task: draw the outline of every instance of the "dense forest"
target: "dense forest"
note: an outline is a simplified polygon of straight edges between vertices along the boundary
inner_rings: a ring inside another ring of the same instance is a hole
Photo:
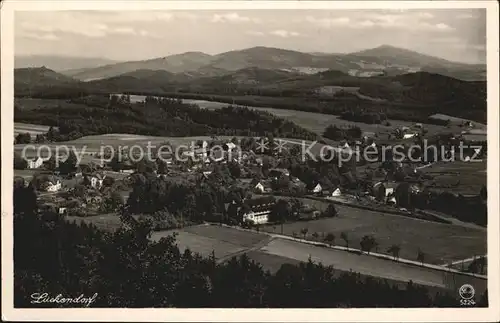
[[[54,306],[47,304],[32,304],[30,294],[42,290],[51,295],[98,295],[92,307],[218,307],[222,308],[241,307],[330,307],[456,307],[460,304],[455,297],[444,293],[430,294],[428,290],[410,282],[405,286],[398,286],[379,279],[364,278],[354,273],[347,273],[340,276],[334,274],[334,268],[311,262],[296,265],[284,265],[275,273],[263,270],[262,266],[245,256],[234,258],[224,264],[217,264],[213,257],[204,258],[187,250],[182,253],[175,244],[175,236],[164,238],[157,242],[150,241],[151,223],[134,220],[126,208],[121,211],[121,219],[128,226],[113,233],[101,231],[91,226],[70,223],[49,211],[37,212],[37,194],[30,188],[19,186],[14,191],[14,307]],[[487,306],[486,292],[480,299],[478,306]]]
[[[75,139],[82,136],[88,135],[112,133],[128,133],[157,136],[200,136],[213,135],[268,136],[315,140],[317,135],[291,122],[265,112],[257,111],[246,108],[229,106],[218,110],[203,109],[195,105],[184,104],[180,100],[172,99],[147,97],[145,103],[131,103],[129,96],[113,97],[91,95],[61,101],[59,106],[43,107],[32,109],[25,109],[15,106],[15,121],[55,126],[59,128],[59,141]]]

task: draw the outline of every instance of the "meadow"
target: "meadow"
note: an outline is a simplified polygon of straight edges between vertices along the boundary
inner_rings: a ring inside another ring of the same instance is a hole
[[[283,225],[283,234],[291,236],[303,237],[301,233],[302,228],[308,230],[306,238],[312,240],[316,240],[312,235],[316,232],[320,241],[329,233],[334,234],[336,238],[334,244],[343,246],[347,245],[341,238],[342,231],[348,234],[349,247],[360,248],[360,241],[364,235],[373,235],[378,244],[377,252],[389,254],[386,250],[394,244],[401,246],[400,257],[411,260],[415,260],[420,248],[425,254],[425,262],[436,264],[442,264],[471,257],[475,255],[484,255],[486,251],[486,230],[479,228],[473,228],[469,226],[450,225],[384,213],[366,210],[340,205],[335,205],[340,216],[333,218],[327,218],[315,220],[287,223]],[[303,198],[303,202],[322,210],[326,208],[329,203]],[[262,227],[261,230],[272,233],[281,233],[281,225],[268,225]]]
[[[433,176],[433,179],[424,181],[424,183],[430,190],[438,192],[446,191],[458,194],[469,195],[478,195],[482,186],[487,184],[487,165],[486,160],[482,161],[478,161],[464,162],[460,161],[446,162],[439,162],[422,169],[425,173]]]

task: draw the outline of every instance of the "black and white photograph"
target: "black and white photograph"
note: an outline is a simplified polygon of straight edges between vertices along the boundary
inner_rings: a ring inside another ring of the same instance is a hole
[[[229,309],[251,309],[255,315],[235,312],[224,321],[325,321],[375,320],[377,315],[338,314],[335,309],[386,309],[385,320],[419,319],[419,312],[405,312],[410,309],[432,310],[425,318],[435,321],[495,321],[499,319],[498,202],[498,5],[497,1],[459,2],[377,2],[214,1],[130,2],[106,1],[4,1],[2,8],[2,308],[9,310],[8,320],[42,318],[43,310],[53,309],[51,318],[70,320],[165,320],[217,321]],[[128,309],[171,309],[174,316],[134,316]],[[311,308],[325,314],[305,314]]]

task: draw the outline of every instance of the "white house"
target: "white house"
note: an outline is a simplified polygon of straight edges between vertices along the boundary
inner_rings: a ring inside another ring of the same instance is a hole
[[[320,193],[322,190],[322,188],[320,184],[318,183],[313,189],[313,193]]]
[[[38,158],[31,160],[27,160],[27,168],[32,169],[38,168],[42,165],[44,160],[42,158],[38,157]]]
[[[46,183],[46,189],[44,189],[48,192],[56,192],[60,190],[62,186],[60,181],[58,180],[54,183],[50,181]]]
[[[339,196],[341,195],[341,191],[340,188],[338,188],[334,190],[331,195],[332,197]]]
[[[228,151],[230,151],[234,149],[235,147],[236,149],[236,145],[234,143],[230,142],[229,142],[225,144],[224,144],[223,148]]]
[[[270,211],[262,211],[258,212],[250,212],[243,215],[243,220],[251,222],[255,224],[264,224],[268,222],[269,218]]]
[[[96,173],[98,174],[94,174],[85,176],[85,182],[93,188],[98,189],[99,189],[102,187],[104,178],[107,176],[103,175]]]
[[[259,182],[259,184],[258,182],[254,188],[256,192],[263,193],[265,192],[265,188],[262,184],[262,183]]]
[[[416,134],[414,133],[407,133],[403,135],[403,139],[409,139],[415,137]]]
[[[264,224],[268,222],[270,213],[273,205],[276,203],[273,197],[261,197],[263,198],[253,199],[246,202],[246,203],[250,208],[249,212],[244,213],[242,217],[244,222],[251,222],[254,224]]]

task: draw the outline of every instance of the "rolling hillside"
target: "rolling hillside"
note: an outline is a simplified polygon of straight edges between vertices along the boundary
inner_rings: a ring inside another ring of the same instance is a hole
[[[425,69],[442,69],[446,75],[456,77],[455,75],[469,79],[482,79],[485,66],[456,63],[404,49],[384,45],[376,48],[349,54],[313,54],[290,50],[260,46],[241,50],[231,51],[212,56],[201,52],[190,52],[146,60],[125,62],[84,69],[80,69],[65,71],[65,74],[84,81],[107,78],[139,70],[161,70],[173,73],[181,73],[194,77],[209,77],[225,75],[231,72],[247,68],[256,67],[264,69],[278,69],[298,72],[310,70],[313,72],[326,69],[336,70],[364,77],[366,73],[382,73],[389,69],[392,76]]]
[[[313,74],[306,74],[275,69],[247,67],[234,71],[226,71],[220,76],[205,76],[196,72],[175,73],[162,70],[140,69],[112,77],[85,82],[75,80],[46,68],[34,69],[15,69],[15,96],[27,96],[43,98],[66,98],[94,93],[121,93],[183,96],[201,99],[212,96],[220,96],[224,100],[239,97],[245,102],[238,104],[256,105],[251,97],[266,101],[265,106],[277,107],[275,103],[280,101],[279,108],[327,113],[340,115],[345,111],[360,108],[366,111],[382,111],[396,119],[421,120],[432,114],[441,113],[482,122],[486,122],[486,81],[469,82],[442,75],[425,72],[408,73],[402,75],[370,77],[356,77],[339,70],[329,70]]]
[[[56,72],[43,66],[39,68],[16,68],[15,70],[14,79],[15,83],[21,84],[34,85],[52,85],[68,83],[75,83],[80,82],[72,78]]]
[[[76,69],[81,69],[92,68],[104,65],[118,63],[110,59],[100,58],[72,57],[67,56],[47,55],[21,55],[14,58],[14,62],[15,68],[38,68],[44,66],[49,69],[59,72]]]
[[[125,73],[129,73],[138,70],[158,70],[176,73],[180,73],[190,71],[194,71],[207,64],[211,61],[211,56],[207,54],[196,52],[189,52],[187,53],[140,61],[133,61],[107,65],[89,69],[83,69],[68,71],[66,71],[66,74],[78,79],[85,81],[100,79],[117,76]]]

